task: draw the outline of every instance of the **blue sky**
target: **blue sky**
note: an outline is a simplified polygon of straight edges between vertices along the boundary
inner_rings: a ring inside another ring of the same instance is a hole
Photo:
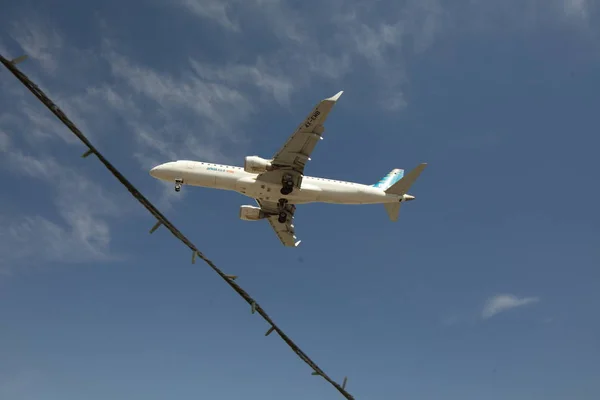
[[[39,1],[1,2],[0,53],[9,58],[26,53],[32,58],[20,65],[93,141],[102,152],[225,272],[240,275],[239,282],[320,367],[338,382],[349,376],[348,390],[358,399],[597,399],[600,395],[599,291],[600,237],[597,174],[597,106],[600,102],[600,7],[587,0],[443,1],[439,0],[373,1],[189,0],[167,1],[45,2]],[[263,337],[268,326],[203,263],[190,264],[190,252],[164,229],[148,235],[154,220],[96,160],[79,158],[85,149],[68,130],[7,71],[0,72],[0,178],[5,188],[0,195],[0,398],[16,400],[212,398],[315,399],[342,398],[330,385],[315,376],[275,335]],[[392,169],[430,163],[411,192],[418,198],[403,207],[399,221],[391,224],[382,206],[306,205],[298,208],[295,224],[303,245],[293,250],[281,246],[268,224],[239,221],[238,207],[253,201],[235,193],[185,187],[179,194],[147,174],[153,165],[180,158],[242,165],[244,155],[272,156],[317,101],[345,90],[327,122],[327,131],[307,168],[306,174],[373,184]]]

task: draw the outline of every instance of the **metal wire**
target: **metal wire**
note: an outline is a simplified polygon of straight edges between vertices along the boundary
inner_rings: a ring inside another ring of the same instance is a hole
[[[170,232],[193,252],[192,263],[198,255],[207,264],[234,290],[251,306],[252,313],[258,312],[270,326],[266,336],[275,330],[288,346],[307,364],[314,370],[313,375],[320,375],[333,386],[348,400],[355,400],[345,389],[347,379],[340,385],[332,379],[322,370],[279,328],[259,304],[244,290],[234,281],[236,277],[224,273],[210,260],[185,236],[148,200],[103,156],[65,114],[61,111],[59,107],[48,98],[41,89],[16,67],[17,63],[23,61],[25,57],[20,57],[11,61],[0,55],[0,62],[13,74],[61,121],[87,146],[88,150],[83,156],[84,157],[94,154],[100,161],[158,221],[152,229],[151,233],[161,225],[165,226]]]

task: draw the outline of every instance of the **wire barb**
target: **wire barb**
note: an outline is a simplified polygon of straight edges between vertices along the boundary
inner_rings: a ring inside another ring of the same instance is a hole
[[[155,225],[153,226],[149,232],[151,234],[159,228],[162,224],[162,222],[161,221],[157,221]]]
[[[89,149],[89,150],[85,152],[82,156],[82,158],[86,158],[93,153],[93,150]]]
[[[10,63],[13,65],[19,64],[20,63],[27,59],[29,57],[26,55],[22,55],[18,57],[11,60]]]
[[[286,344],[307,364],[316,372],[312,375],[320,375],[339,391],[347,400],[355,400],[345,389],[327,375],[279,328],[269,316],[256,302],[253,298],[210,260],[185,236],[143,195],[99,152],[87,138],[62,111],[47,97],[43,91],[15,66],[16,62],[11,62],[0,55],[0,62],[30,91],[84,144],[88,147],[90,153],[94,153],[98,159],[133,196],[159,221],[179,240],[193,252],[193,263],[197,255],[199,257],[251,306],[253,310],[259,313],[263,318],[279,335]]]

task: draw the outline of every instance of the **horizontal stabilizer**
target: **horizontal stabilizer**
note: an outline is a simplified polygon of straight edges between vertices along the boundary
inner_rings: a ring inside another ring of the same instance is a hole
[[[402,196],[402,195],[406,194],[412,185],[416,180],[427,165],[427,163],[422,163],[407,174],[403,176],[400,180],[385,190],[386,193],[398,195]]]
[[[396,222],[398,220],[401,203],[397,202],[398,203],[385,203],[384,206],[389,217],[392,222]]]

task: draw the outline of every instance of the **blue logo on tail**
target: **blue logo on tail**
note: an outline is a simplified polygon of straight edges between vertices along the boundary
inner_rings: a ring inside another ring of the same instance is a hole
[[[399,181],[404,175],[404,169],[395,169],[390,172],[378,182],[372,186],[383,190],[387,189]]]

